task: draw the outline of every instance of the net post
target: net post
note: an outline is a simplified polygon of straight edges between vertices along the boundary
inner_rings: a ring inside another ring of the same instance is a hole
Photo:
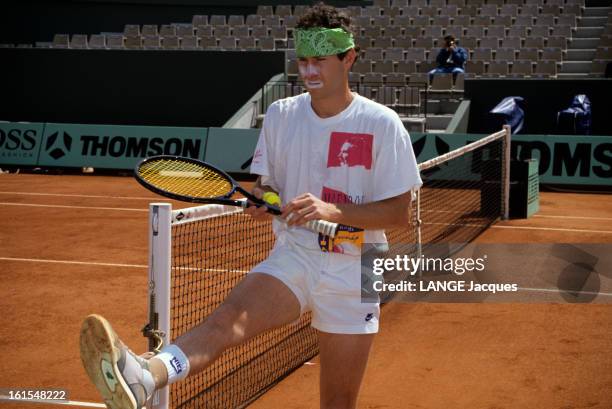
[[[504,146],[504,151],[502,181],[502,187],[503,191],[502,198],[502,213],[503,220],[509,219],[509,207],[510,185],[510,177],[511,143],[511,127],[508,125],[504,125],[503,128],[505,132],[504,141],[503,148]]]
[[[422,233],[421,204],[421,187],[416,190],[416,218],[415,222],[416,226],[416,235],[417,255],[417,259],[420,259],[422,255]],[[422,271],[420,268],[418,272],[418,277],[422,277]]]
[[[149,203],[149,253],[148,287],[149,299],[149,327],[160,335],[164,345],[168,345],[170,340],[170,285],[171,263],[171,225],[172,205],[167,203]],[[169,409],[169,388],[166,387],[155,392],[152,398],[146,406],[150,409]],[[154,341],[150,336],[149,351],[155,348]]]

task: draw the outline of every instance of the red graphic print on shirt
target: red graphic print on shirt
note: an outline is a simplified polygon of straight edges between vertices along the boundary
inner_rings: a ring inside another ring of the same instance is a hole
[[[331,132],[327,167],[344,167],[362,166],[366,169],[371,169],[372,161],[373,134],[362,134],[338,132]]]

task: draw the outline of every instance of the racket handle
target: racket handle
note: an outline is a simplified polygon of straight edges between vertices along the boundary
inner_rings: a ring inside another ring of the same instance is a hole
[[[330,222],[322,220],[313,220],[306,223],[305,227],[311,230],[333,238],[336,234],[338,225],[337,223]]]

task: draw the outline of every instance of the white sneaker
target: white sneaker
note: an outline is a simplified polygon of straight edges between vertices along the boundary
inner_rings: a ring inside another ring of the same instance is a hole
[[[98,315],[90,315],[83,322],[80,335],[80,351],[83,365],[89,377],[102,396],[107,407],[113,409],[141,409],[154,392],[154,381],[149,369],[147,360],[137,356],[122,343],[106,319]]]

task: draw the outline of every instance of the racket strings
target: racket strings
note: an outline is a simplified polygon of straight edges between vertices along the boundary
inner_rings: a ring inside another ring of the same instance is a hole
[[[231,192],[233,186],[225,177],[211,169],[193,163],[167,159],[147,162],[141,166],[139,170],[140,177],[146,182],[160,189],[176,194],[200,198],[224,196]]]

